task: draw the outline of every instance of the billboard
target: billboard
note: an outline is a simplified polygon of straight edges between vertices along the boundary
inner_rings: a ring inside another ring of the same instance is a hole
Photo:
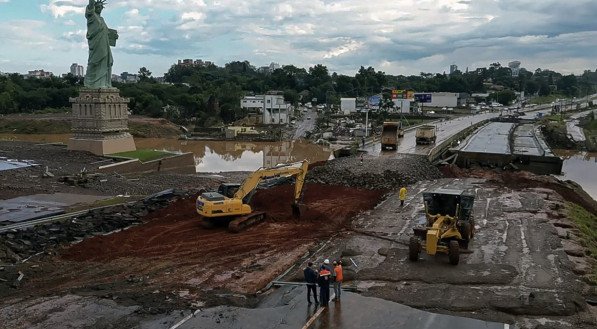
[[[405,91],[403,90],[392,90],[392,99],[403,99]]]
[[[368,104],[369,108],[374,109],[378,109],[381,100],[381,96],[379,95],[375,95],[368,98]]]
[[[403,90],[396,89],[392,90],[392,99],[407,99],[412,100],[414,97],[414,91],[404,90]]]
[[[414,97],[415,101],[422,103],[430,103],[432,100],[432,94],[430,93],[416,93],[418,94],[414,94]]]

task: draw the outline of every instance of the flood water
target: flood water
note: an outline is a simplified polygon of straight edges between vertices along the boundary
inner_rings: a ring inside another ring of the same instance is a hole
[[[564,159],[561,179],[567,180],[571,180],[579,184],[593,199],[597,200],[597,153],[582,152],[567,150],[554,150],[554,154],[563,158]]]
[[[306,159],[312,162],[328,160],[333,157],[332,151],[328,148],[302,141],[260,142],[228,141],[201,141],[158,138],[135,138],[136,149],[151,149],[194,153],[197,172],[253,171],[263,166],[270,167],[282,163],[301,161]],[[0,134],[0,140],[12,140],[45,143],[67,143],[71,135],[67,134],[39,135],[28,135]]]

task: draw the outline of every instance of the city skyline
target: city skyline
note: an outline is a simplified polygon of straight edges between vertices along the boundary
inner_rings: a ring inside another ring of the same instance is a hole
[[[108,25],[119,31],[120,39],[113,50],[115,61],[113,72],[137,72],[140,67],[145,66],[156,76],[162,76],[180,58],[204,59],[222,67],[226,62],[247,60],[257,67],[268,65],[272,62],[306,68],[318,64],[326,65],[331,72],[352,75],[362,66],[369,66],[392,75],[448,72],[451,64],[472,69],[499,62],[505,67],[509,62],[520,60],[527,69],[549,69],[566,74],[580,74],[586,69],[594,70],[597,45],[592,41],[597,35],[597,25],[590,14],[597,11],[597,2],[580,0],[563,3],[556,1],[495,1],[491,0],[465,1],[438,0],[430,1],[378,1],[375,6],[355,0],[335,1],[306,1],[301,3],[263,0],[239,3],[227,0],[165,0],[161,1],[124,0],[109,2],[102,14]],[[87,0],[38,0],[28,1],[0,0],[0,39],[4,50],[0,56],[0,71],[24,73],[30,70],[45,69],[59,75],[67,72],[71,62],[86,66],[87,55],[86,28],[83,13]]]

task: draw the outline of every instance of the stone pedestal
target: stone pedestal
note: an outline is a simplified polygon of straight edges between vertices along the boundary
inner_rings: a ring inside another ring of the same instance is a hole
[[[68,143],[68,149],[73,150],[88,151],[98,155],[103,155],[136,150],[135,144],[132,136],[128,131],[128,105],[129,99],[121,97],[117,88],[97,89],[91,89],[85,88],[80,91],[79,97],[69,99],[72,104],[72,128],[73,136]]]

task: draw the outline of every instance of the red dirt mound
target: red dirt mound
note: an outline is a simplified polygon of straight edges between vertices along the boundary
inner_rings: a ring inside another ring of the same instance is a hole
[[[122,271],[131,272],[131,267],[136,267],[135,272],[146,273],[166,272],[171,282],[202,283],[212,287],[223,285],[230,289],[242,292],[255,292],[284,268],[291,264],[315,242],[326,239],[358,212],[373,208],[380,200],[384,192],[314,184],[308,184],[303,202],[308,210],[302,213],[300,219],[292,219],[291,206],[294,186],[286,185],[258,191],[252,200],[255,210],[266,211],[268,217],[266,221],[238,234],[228,232],[226,228],[206,229],[202,228],[195,210],[194,199],[179,200],[167,208],[149,215],[146,223],[114,234],[89,238],[63,251],[61,257],[66,260],[79,262],[92,261],[99,267],[127,267]],[[230,275],[244,280],[229,280]]]

